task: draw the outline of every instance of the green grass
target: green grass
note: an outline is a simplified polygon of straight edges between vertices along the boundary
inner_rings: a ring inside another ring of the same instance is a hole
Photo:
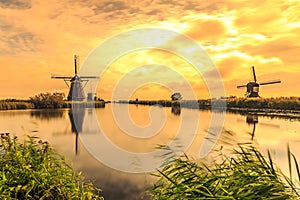
[[[216,161],[208,165],[203,162],[198,163],[190,159],[186,156],[175,160],[159,171],[155,175],[160,178],[150,191],[153,199],[222,199],[300,199],[299,192],[291,178],[286,176],[275,166],[269,152],[266,158],[255,148],[251,145],[243,145],[238,149],[232,157],[228,157],[222,156],[221,162]],[[296,158],[288,151],[288,155],[297,163]],[[299,176],[299,169],[297,164],[297,170]]]
[[[100,190],[95,188],[91,181],[85,181],[83,177],[80,173],[76,173],[63,157],[57,154],[55,150],[51,148],[49,144],[34,137],[27,137],[24,141],[20,142],[17,137],[12,138],[8,133],[2,133],[0,140],[0,195],[2,199],[83,199],[104,199],[99,194]]]

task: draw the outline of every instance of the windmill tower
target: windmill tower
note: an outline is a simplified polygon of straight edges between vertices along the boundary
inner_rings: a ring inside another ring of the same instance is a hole
[[[266,85],[280,83],[282,82],[280,80],[268,81],[260,83],[257,82],[257,80],[254,67],[253,65],[252,67],[253,81],[251,81],[245,85],[241,85],[236,87],[238,88],[242,88],[246,87],[246,92],[245,96],[248,97],[259,97],[259,86],[262,85]]]
[[[84,90],[83,90],[89,79],[97,79],[100,77],[94,76],[79,76],[78,73],[79,57],[76,55],[74,55],[74,61],[75,75],[73,76],[68,76],[52,75],[51,78],[58,79],[63,79],[67,85],[69,89],[69,91],[67,99],[70,101],[81,101],[85,99],[86,98],[85,95]],[[70,82],[70,84],[67,83]]]

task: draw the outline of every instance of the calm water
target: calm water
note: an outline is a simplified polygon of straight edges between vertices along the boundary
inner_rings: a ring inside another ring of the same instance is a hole
[[[11,111],[0,111],[0,132],[8,132],[20,136],[27,134],[32,135],[37,135],[48,141],[71,162],[78,171],[82,171],[85,177],[96,181],[96,185],[102,188],[105,199],[138,199],[142,192],[156,180],[146,173],[129,173],[117,171],[118,169],[137,172],[147,169],[148,165],[152,166],[153,163],[160,164],[148,159],[143,160],[137,156],[128,157],[124,154],[119,155],[117,150],[130,154],[150,154],[157,151],[157,144],[173,146],[173,151],[181,151],[184,145],[188,155],[198,159],[205,138],[210,137],[207,131],[211,123],[212,113],[208,111],[203,111],[184,109],[165,108],[157,106],[142,106],[118,104],[107,104],[105,108],[78,110],[71,111],[67,109],[57,110],[33,110]],[[224,127],[225,131],[218,138],[213,153],[222,149],[222,152],[227,153],[240,142],[248,142],[253,139],[255,145],[263,151],[270,149],[275,161],[284,172],[288,170],[286,145],[289,144],[292,151],[300,161],[300,122],[296,120],[291,120],[279,118],[244,116],[238,114],[226,113]],[[217,117],[221,117],[223,113],[216,113]],[[212,152],[207,158],[214,157]],[[116,151],[108,145],[116,147]]]

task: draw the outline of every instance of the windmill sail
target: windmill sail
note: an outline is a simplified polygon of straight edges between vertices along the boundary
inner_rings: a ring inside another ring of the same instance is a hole
[[[51,75],[51,78],[60,79],[69,79],[73,78],[73,76],[69,76],[59,75]]]
[[[272,81],[268,81],[260,83],[260,85],[265,85],[272,84],[281,83],[281,81],[279,80],[274,80]]]
[[[85,79],[83,78],[90,79],[97,79],[101,77],[97,76],[80,76],[81,79]]]
[[[254,66],[252,66],[252,70],[253,78],[254,82],[257,82],[257,80],[255,72]]]
[[[74,65],[75,69],[74,72],[75,70],[75,75],[77,75],[77,71],[79,71],[77,69],[79,61],[79,59],[77,55],[74,55]]]
[[[236,87],[239,88],[247,87],[247,85],[241,85],[239,86]]]

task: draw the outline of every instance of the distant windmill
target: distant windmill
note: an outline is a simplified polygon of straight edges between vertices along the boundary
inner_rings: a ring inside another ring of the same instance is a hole
[[[83,89],[89,80],[90,79],[96,79],[100,77],[94,76],[79,76],[77,67],[78,69],[79,61],[78,63],[79,57],[76,55],[74,55],[74,59],[75,75],[73,76],[68,76],[52,75],[51,78],[59,79],[63,79],[69,88],[70,89],[69,92],[67,99],[70,101],[74,100],[75,101],[81,101],[85,99],[85,95]],[[67,83],[70,82],[70,85]],[[83,82],[84,84],[84,85],[82,84]]]
[[[245,87],[247,88],[245,96],[248,97],[259,97],[259,87],[260,85],[264,85],[280,83],[282,82],[279,80],[270,81],[259,83],[258,84],[256,76],[254,66],[252,66],[253,80],[253,82],[250,81],[250,82],[245,85],[236,86],[238,87],[236,88],[241,88]]]

